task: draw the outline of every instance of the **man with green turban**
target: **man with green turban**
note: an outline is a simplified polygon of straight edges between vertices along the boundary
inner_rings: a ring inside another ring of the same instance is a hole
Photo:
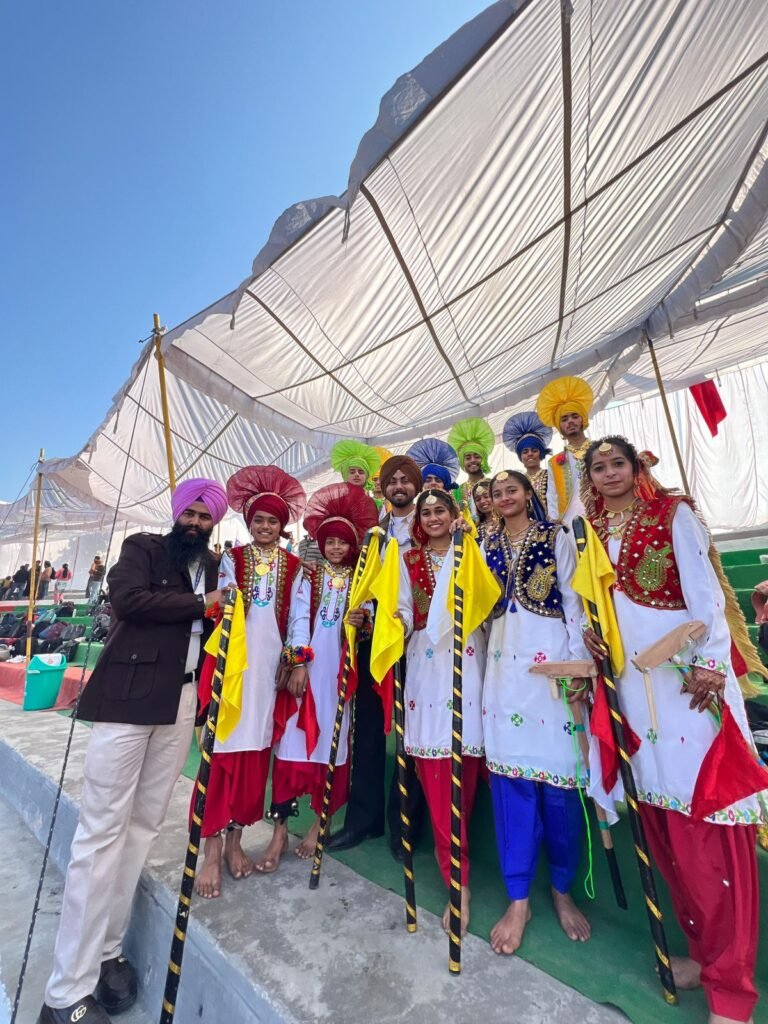
[[[461,486],[461,497],[468,507],[473,518],[477,515],[473,495],[474,486],[491,473],[488,458],[495,444],[495,437],[492,429],[485,419],[471,417],[458,421],[450,431],[447,440],[458,454],[460,465],[467,474],[468,478]]]

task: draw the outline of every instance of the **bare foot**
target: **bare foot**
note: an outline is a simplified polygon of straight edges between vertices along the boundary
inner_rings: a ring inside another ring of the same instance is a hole
[[[275,823],[272,838],[264,854],[255,865],[256,871],[262,874],[274,873],[277,869],[282,855],[288,849],[288,833],[287,824]]]
[[[461,915],[461,937],[466,935],[470,918],[470,907],[471,893],[468,886],[462,886]],[[451,916],[450,901],[446,906],[442,919],[442,926],[447,935],[450,933],[450,922]]]
[[[311,827],[305,836],[295,850],[295,855],[301,859],[308,859],[314,856],[318,836],[320,829],[320,823],[318,818]]]
[[[701,986],[701,965],[689,957],[681,957],[671,956],[670,959],[672,971],[676,987],[682,990],[691,990]]]
[[[219,835],[206,838],[204,845],[204,863],[194,882],[194,891],[203,898],[208,899],[219,898],[221,891],[221,870],[222,842],[221,837]]]
[[[524,899],[512,901],[507,910],[491,931],[490,940],[492,950],[498,954],[513,955],[521,945],[526,925],[531,920],[531,914],[528,897]]]
[[[586,942],[591,936],[591,927],[587,919],[576,906],[569,893],[564,894],[552,889],[554,907],[562,927],[568,937],[573,941]]]
[[[227,833],[225,844],[224,856],[229,871],[233,878],[237,880],[248,877],[253,873],[254,863],[245,853],[242,849],[241,845],[242,829],[233,829]]]

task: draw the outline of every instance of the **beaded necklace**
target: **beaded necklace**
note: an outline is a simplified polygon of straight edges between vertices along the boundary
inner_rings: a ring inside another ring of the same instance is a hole
[[[266,607],[271,603],[275,593],[276,572],[278,556],[278,546],[265,549],[253,544],[254,559],[253,570],[253,602],[259,607]]]
[[[500,546],[506,569],[506,588],[505,595],[510,611],[515,610],[515,573],[518,560],[531,524],[530,520],[524,531],[513,539],[504,525],[499,534]]]
[[[426,563],[432,587],[432,592],[434,592],[436,576],[440,571],[450,550],[450,547],[445,553],[440,553],[428,545]]]
[[[323,594],[320,604],[319,614],[322,626],[326,628],[334,627],[343,613],[347,600],[347,584],[352,572],[351,567],[342,567],[333,565],[326,560],[324,564],[324,578]]]

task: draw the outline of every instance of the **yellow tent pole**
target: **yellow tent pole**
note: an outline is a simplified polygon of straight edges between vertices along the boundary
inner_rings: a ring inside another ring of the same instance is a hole
[[[650,338],[646,336],[649,351],[667,424],[674,450],[685,493],[690,496],[691,492],[676,432],[674,427],[662,378],[653,342]]]
[[[42,484],[42,475],[40,471],[40,467],[44,459],[44,450],[41,448],[39,453],[35,503],[35,511],[33,533],[33,545],[30,572],[30,580],[29,599],[27,613],[27,631],[25,656],[27,665],[31,658],[33,620],[34,616],[37,584],[38,583],[36,570],[41,500]]]
[[[158,368],[162,411],[169,482],[171,493],[176,489],[176,479],[173,456],[168,401],[165,374],[165,367],[164,358],[161,351],[161,342],[163,331],[161,327],[159,314],[155,313],[154,318],[153,334],[155,341],[155,353],[158,364]]]

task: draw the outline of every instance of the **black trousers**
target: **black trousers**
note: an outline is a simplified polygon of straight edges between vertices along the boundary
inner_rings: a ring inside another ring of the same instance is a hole
[[[357,645],[358,688],[355,696],[354,721],[352,741],[351,784],[344,825],[345,830],[353,832],[382,832],[385,825],[385,812],[390,835],[393,839],[400,839],[400,809],[396,766],[387,788],[385,779],[386,759],[386,742],[382,704],[374,686],[370,671],[370,641]],[[407,757],[408,797],[407,813],[412,825],[412,841],[417,840],[424,818],[425,800],[421,786],[416,776],[414,760]],[[385,807],[385,791],[388,795]]]

